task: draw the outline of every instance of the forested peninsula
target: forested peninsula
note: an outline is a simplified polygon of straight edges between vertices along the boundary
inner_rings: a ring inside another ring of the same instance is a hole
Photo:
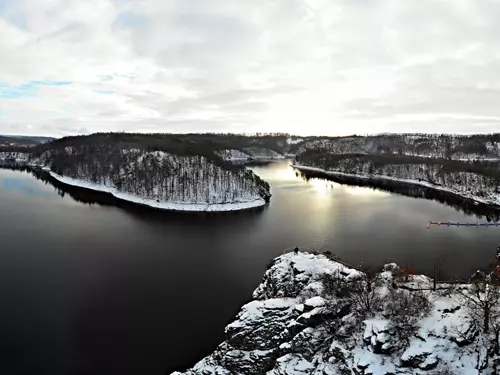
[[[229,211],[253,208],[266,205],[271,197],[269,184],[251,171],[241,166],[234,165],[218,155],[217,150],[203,142],[197,143],[182,140],[171,135],[155,135],[112,133],[103,133],[87,136],[68,137],[40,145],[30,150],[29,164],[46,169],[52,177],[66,184],[109,193],[120,199],[160,209],[183,211]]]
[[[310,140],[299,145],[297,152],[296,168],[306,173],[324,172],[323,176],[340,183],[378,186],[381,180],[397,184],[410,184],[441,191],[479,203],[494,206],[500,206],[500,134],[466,136],[429,134],[386,134],[375,136],[359,137],[355,136],[332,139],[325,138]]]

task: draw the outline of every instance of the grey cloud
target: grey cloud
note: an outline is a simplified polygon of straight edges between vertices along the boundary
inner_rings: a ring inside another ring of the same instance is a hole
[[[0,110],[9,115],[0,117],[0,129],[11,132],[36,132],[56,135],[109,130],[172,131],[219,131],[272,130],[320,134],[366,133],[388,131],[498,131],[500,88],[500,55],[497,51],[500,11],[500,1],[476,2],[472,1],[314,0],[237,1],[215,0],[55,0],[48,2],[18,0],[9,5],[9,17],[0,20],[0,82],[15,85],[31,81],[58,80],[73,81],[72,87],[41,90],[37,99],[22,99],[0,103]],[[106,90],[117,94],[100,96],[95,90]],[[25,26],[13,21],[14,13],[17,20],[25,19]],[[46,115],[55,113],[61,118]]]

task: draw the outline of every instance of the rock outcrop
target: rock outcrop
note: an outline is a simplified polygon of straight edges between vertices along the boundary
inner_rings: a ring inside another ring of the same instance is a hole
[[[449,285],[440,284],[440,290],[432,291],[432,279],[422,276],[401,277],[401,270],[393,263],[378,274],[369,275],[320,255],[303,253],[295,254],[290,253],[276,258],[265,274],[262,282],[253,293],[254,300],[242,307],[235,320],[226,327],[227,340],[183,375],[266,374],[270,375],[299,374],[329,375],[450,374],[477,374],[479,369],[485,374],[493,374],[499,361],[488,341],[491,337],[477,331],[478,324],[461,302],[458,292]],[[360,296],[373,302],[369,310],[360,301]]]

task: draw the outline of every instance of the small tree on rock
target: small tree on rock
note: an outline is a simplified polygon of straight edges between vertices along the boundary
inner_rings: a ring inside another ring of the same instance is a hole
[[[395,327],[399,333],[400,338],[403,344],[407,347],[410,339],[418,328],[420,319],[428,315],[431,309],[431,304],[425,292],[421,290],[408,290],[400,288],[396,289],[390,287],[388,296],[386,298],[386,312],[388,316],[393,322]]]
[[[496,279],[495,275],[491,274],[486,275],[482,272],[476,272],[469,285],[458,289],[461,301],[469,311],[471,319],[479,324],[484,334],[488,335],[493,332],[495,336],[495,352],[500,355],[500,345],[499,341],[500,337],[500,290],[498,281]]]
[[[351,285],[341,273],[340,270],[338,270],[332,273],[327,273],[323,274],[321,278],[321,282],[323,287],[323,296],[326,298],[331,298],[333,297],[340,298],[349,296],[351,293]]]
[[[379,291],[377,290],[381,283],[379,274],[371,269],[365,268],[358,279],[352,282],[352,292],[350,297],[356,310],[360,315],[364,315],[373,311],[380,305],[380,300]]]

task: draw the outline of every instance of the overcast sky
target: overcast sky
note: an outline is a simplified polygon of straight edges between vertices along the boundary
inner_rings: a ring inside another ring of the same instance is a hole
[[[332,135],[390,132],[431,132],[464,133],[500,132],[500,1],[455,0],[43,0],[0,0],[0,134],[32,134],[57,136],[104,131],[175,132],[240,132],[275,131],[299,134]]]

